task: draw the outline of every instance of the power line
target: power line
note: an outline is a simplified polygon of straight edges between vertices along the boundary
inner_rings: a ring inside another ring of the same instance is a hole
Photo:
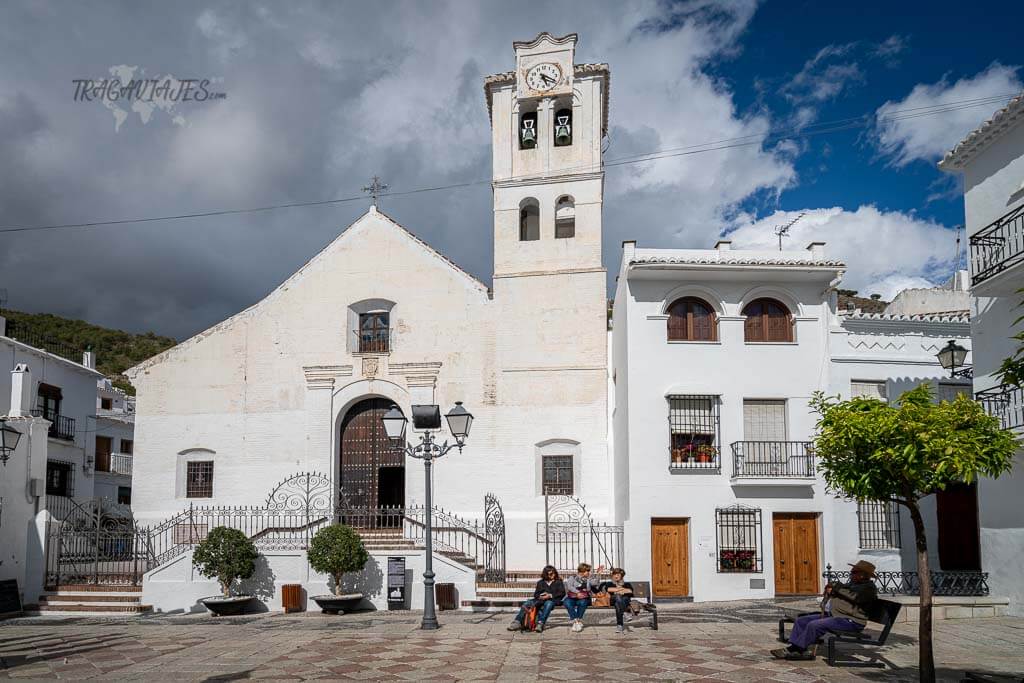
[[[1002,102],[1017,94],[1016,93],[954,101],[893,111],[881,116],[867,115],[786,128],[772,132],[752,134],[613,158],[604,162],[604,168],[637,164],[651,161],[776,142],[786,139],[810,137],[865,127],[873,121],[898,121],[940,114]],[[265,206],[128,219],[32,226],[12,226],[0,228],[0,233],[10,233],[65,229],[80,229],[129,224],[190,219],[263,212],[294,208],[333,205],[365,200],[364,196],[358,195],[334,199],[275,204]],[[489,184],[491,180],[480,180],[400,191],[380,193],[379,197],[396,197]],[[539,178],[543,175],[534,174],[502,178],[503,182]],[[563,170],[570,171],[592,168],[592,164]]]

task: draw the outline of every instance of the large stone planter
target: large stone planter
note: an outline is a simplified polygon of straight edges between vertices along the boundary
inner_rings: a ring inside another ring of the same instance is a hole
[[[325,595],[313,596],[312,598],[325,614],[340,614],[345,612],[354,610],[360,603],[363,599],[364,595],[360,593],[353,593],[338,596],[332,595]]]
[[[200,599],[200,602],[215,616],[229,616],[243,614],[255,597],[250,595],[241,595],[228,597],[220,596],[212,596]]]

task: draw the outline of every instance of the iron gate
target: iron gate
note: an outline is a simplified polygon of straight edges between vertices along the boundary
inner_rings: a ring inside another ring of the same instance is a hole
[[[64,519],[52,519],[48,522],[46,562],[46,586],[55,586],[63,584],[123,584],[139,585],[150,564],[149,539],[146,530],[137,527],[129,506],[116,504],[105,498],[96,498],[80,503],[71,501]]]
[[[595,523],[582,501],[572,496],[545,495],[545,520],[538,523],[537,540],[545,544],[546,563],[553,565],[561,572],[574,572],[579,564],[584,562],[596,566],[603,565],[608,569],[621,566],[623,555],[623,526]]]

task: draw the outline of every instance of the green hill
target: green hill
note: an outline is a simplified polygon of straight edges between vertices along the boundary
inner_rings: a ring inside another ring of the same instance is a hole
[[[113,380],[115,385],[134,395],[134,389],[122,375],[123,371],[177,344],[175,339],[150,333],[138,334],[106,328],[79,320],[69,319],[50,314],[26,313],[3,308],[0,313],[8,320],[9,336],[77,362],[81,362],[81,353],[90,347],[95,352],[97,360],[97,370]]]

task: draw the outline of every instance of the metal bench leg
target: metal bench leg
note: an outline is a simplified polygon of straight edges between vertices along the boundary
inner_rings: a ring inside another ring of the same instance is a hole
[[[827,662],[829,666],[836,666],[836,651],[835,638],[829,635],[825,638],[827,650]]]
[[[778,623],[778,638],[779,642],[786,642],[785,628],[786,618],[781,618]]]
[[[652,630],[658,630],[659,626],[658,621],[658,612],[656,609],[651,611],[652,623]]]

